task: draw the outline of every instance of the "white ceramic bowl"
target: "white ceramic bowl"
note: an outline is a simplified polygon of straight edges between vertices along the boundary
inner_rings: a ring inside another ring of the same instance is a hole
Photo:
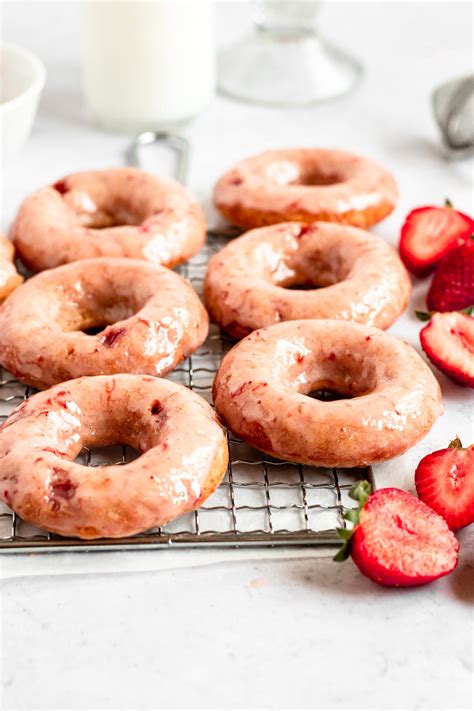
[[[41,61],[29,51],[19,46],[3,42],[0,46],[0,84],[1,88],[0,105],[0,129],[3,155],[9,155],[19,150],[25,142],[30,132],[46,77],[46,71]]]

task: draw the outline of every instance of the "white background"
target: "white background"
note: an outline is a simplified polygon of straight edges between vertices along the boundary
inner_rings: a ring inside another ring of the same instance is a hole
[[[380,589],[361,576],[350,562],[340,567],[327,559],[238,562],[162,572],[16,577],[2,582],[1,634],[3,709],[116,709],[269,707],[273,708],[466,709],[472,706],[474,571],[474,543],[472,531],[461,532],[462,560],[455,574],[426,588],[401,591]],[[442,202],[448,195],[459,208],[472,213],[472,162],[448,163],[442,156],[429,102],[433,86],[470,70],[472,59],[472,6],[468,3],[329,3],[325,4],[321,17],[322,31],[361,59],[366,67],[365,79],[355,94],[320,107],[294,111],[267,110],[218,98],[187,132],[193,146],[190,186],[205,206],[211,225],[218,220],[208,201],[214,180],[236,160],[269,147],[307,145],[342,147],[370,156],[391,168],[400,183],[401,197],[397,210],[375,230],[395,245],[403,217],[413,206]],[[129,137],[105,133],[94,126],[83,105],[80,88],[80,6],[75,2],[4,2],[2,38],[28,46],[47,63],[48,81],[33,135],[24,150],[3,168],[2,228],[6,230],[21,199],[32,190],[74,170],[120,165]],[[447,411],[424,441],[401,458],[376,468],[377,481],[413,490],[413,470],[423,454],[442,447],[456,434],[472,442],[472,394],[438,374]],[[219,3],[218,34],[221,44],[239,36],[249,28],[249,11],[244,3]],[[412,312],[424,305],[427,282],[418,282],[407,314],[390,330],[418,348],[419,325]],[[54,564],[60,572],[60,556]]]

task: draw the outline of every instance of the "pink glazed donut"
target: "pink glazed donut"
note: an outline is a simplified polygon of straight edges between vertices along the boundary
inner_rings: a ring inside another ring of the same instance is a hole
[[[228,458],[226,438],[211,407],[199,396],[183,386],[155,377],[121,374],[77,379],[59,385],[29,398],[0,426],[0,498],[25,520],[53,532],[85,539],[126,537],[164,524],[198,507],[218,486],[226,470]],[[138,459],[124,465],[86,467],[73,461],[84,447],[104,447],[118,443],[132,446],[142,454]]]
[[[170,179],[161,178],[133,168],[118,168],[109,170],[81,172],[69,175],[50,186],[42,188],[31,195],[23,202],[11,230],[11,236],[25,265],[32,271],[40,271],[78,260],[102,256],[140,259],[170,267],[181,263],[199,251],[205,241],[205,219],[200,207],[183,186]]]
[[[236,345],[225,357],[214,382],[213,395],[216,410],[229,429],[248,443],[276,458],[325,467],[359,467],[386,460],[399,455],[412,446],[426,434],[442,411],[440,388],[430,369],[412,347],[383,331],[361,324],[331,320],[307,320],[281,323],[254,332]],[[351,398],[328,402],[309,397],[310,393],[322,390],[334,391]]]
[[[23,278],[17,273],[13,260],[14,256],[14,248],[12,243],[0,234],[0,303],[18,286],[23,282]]]
[[[308,225],[300,223],[285,223],[253,230],[230,242],[210,260],[205,282],[205,300],[210,317],[224,330],[236,338],[241,338],[256,329],[282,321],[317,318],[332,318],[366,323],[384,329],[389,327],[407,306],[411,285],[408,274],[397,254],[385,241],[365,231],[353,227],[320,222]],[[304,286],[305,290],[292,290],[296,286]]]
[[[80,376],[120,373],[140,373],[158,376],[166,374],[204,342],[208,332],[208,316],[197,295],[186,281],[173,271],[138,260],[107,258],[98,258],[76,262],[43,272],[30,279],[9,298],[0,312],[0,363],[20,380],[39,389]],[[93,335],[83,332],[92,329],[101,331]]]
[[[336,150],[304,148],[296,149],[270,150],[242,161],[220,178],[214,189],[214,201],[217,208],[231,223],[247,228],[252,228],[280,222],[293,221],[311,222],[318,221],[338,222],[368,228],[381,220],[393,211],[398,198],[397,185],[392,175],[377,164],[367,159],[345,151]]]

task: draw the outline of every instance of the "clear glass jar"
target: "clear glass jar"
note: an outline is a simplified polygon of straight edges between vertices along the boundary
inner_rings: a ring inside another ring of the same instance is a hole
[[[351,89],[361,74],[361,66],[359,62],[323,39],[319,33],[317,23],[321,2],[314,0],[261,0],[254,3],[255,32],[236,44],[222,51],[219,57],[218,86],[220,91],[235,98],[256,103],[280,106],[300,106],[320,102],[343,94]]]

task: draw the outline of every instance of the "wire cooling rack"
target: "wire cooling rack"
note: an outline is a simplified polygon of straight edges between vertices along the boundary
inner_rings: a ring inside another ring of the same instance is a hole
[[[279,461],[257,451],[228,433],[230,463],[225,478],[217,490],[198,511],[186,515],[166,526],[124,539],[103,539],[86,542],[49,533],[26,523],[3,504],[0,509],[0,552],[46,552],[72,550],[107,550],[187,546],[219,546],[333,544],[338,542],[336,527],[345,525],[342,515],[353,505],[347,493],[355,480],[365,478],[373,482],[372,469],[323,469]],[[194,390],[210,402],[212,382],[223,356],[233,343],[214,326],[213,325],[206,343],[167,377]],[[209,232],[205,249],[180,269],[199,293],[202,289],[203,279],[209,257],[226,243],[230,233]],[[24,386],[0,368],[0,424],[22,400],[29,397],[35,391]],[[93,450],[83,450],[79,460],[88,467],[109,464],[124,464],[138,455],[127,446],[118,446]]]

